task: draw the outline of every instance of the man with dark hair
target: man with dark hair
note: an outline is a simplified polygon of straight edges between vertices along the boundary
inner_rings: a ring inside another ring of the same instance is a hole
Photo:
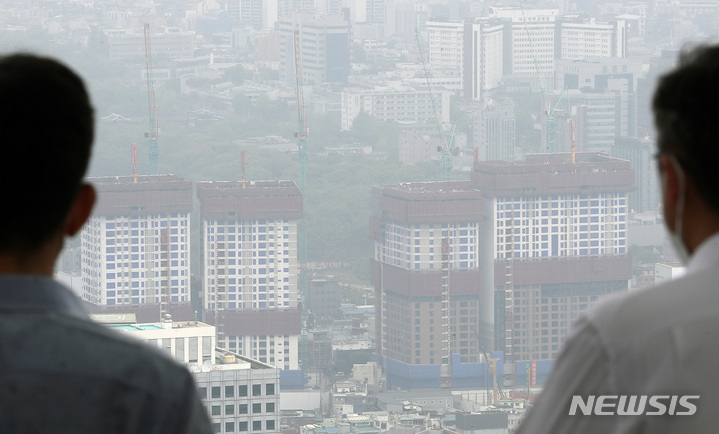
[[[3,165],[0,175],[3,187],[0,221],[0,433],[211,433],[212,429],[189,371],[160,352],[90,321],[77,298],[67,289],[52,279],[54,264],[63,246],[64,237],[76,235],[90,215],[95,199],[95,188],[83,182],[93,139],[93,111],[83,81],[67,67],[51,59],[28,55],[11,55],[0,59],[0,142]]]
[[[719,423],[719,275],[719,180],[717,164],[719,160],[719,46],[703,46],[682,54],[678,68],[660,78],[653,100],[653,108],[658,136],[656,157],[659,170],[665,223],[680,257],[687,261],[686,276],[657,287],[639,290],[603,302],[576,323],[542,393],[518,431],[522,434],[557,433],[691,433],[715,432]]]

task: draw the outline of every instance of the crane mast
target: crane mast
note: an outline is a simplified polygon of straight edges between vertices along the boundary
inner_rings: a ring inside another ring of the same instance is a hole
[[[451,127],[451,131],[448,136],[442,124],[440,114],[436,107],[426,61],[423,54],[420,39],[419,28],[416,28],[415,33],[418,50],[422,63],[426,82],[434,114],[437,121],[439,134],[441,145],[437,147],[437,151],[441,153],[442,175],[443,182],[451,180],[451,176],[453,165],[453,156],[457,151],[454,142],[454,136],[456,127],[456,123]]]
[[[146,66],[149,117],[149,131],[146,135],[149,147],[149,161],[150,165],[149,172],[152,176],[158,174],[159,144],[158,107],[155,98],[153,76],[153,71],[151,55],[150,28],[150,23],[145,23],[144,28]]]
[[[306,186],[306,174],[307,152],[306,135],[307,137],[307,109],[304,101],[303,88],[302,67],[300,30],[294,30],[294,37],[295,68],[296,78],[297,99],[298,107],[298,115],[299,129],[297,134],[298,140],[298,156],[300,177],[299,188],[304,197]]]
[[[307,108],[304,100],[301,47],[301,37],[299,29],[294,29],[294,45],[296,84],[298,112],[298,124],[299,128],[297,134],[298,144],[297,142],[299,174],[299,188],[304,201],[306,199],[306,181],[307,147],[306,138],[308,133],[307,122]],[[305,225],[300,223],[298,229],[298,259],[299,265],[298,288],[301,294],[305,292],[308,286],[307,279],[307,273],[305,269],[307,254],[307,237]]]

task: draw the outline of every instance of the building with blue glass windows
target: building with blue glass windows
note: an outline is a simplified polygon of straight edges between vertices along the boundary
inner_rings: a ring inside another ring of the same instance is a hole
[[[79,293],[91,311],[121,311],[127,313],[136,313],[141,321],[158,321],[164,312],[178,319],[192,319],[190,284],[190,213],[192,209],[192,181],[171,175],[153,175],[149,176],[104,177],[90,179],[98,191],[98,201],[91,217],[81,232],[81,286]]]
[[[196,186],[201,216],[201,253],[204,320],[217,327],[217,346],[284,369],[299,369],[299,338],[301,330],[298,287],[298,220],[303,216],[303,197],[294,181],[271,181],[229,182],[198,182]]]
[[[596,153],[531,155],[521,162],[476,161],[469,181],[402,184],[374,189],[370,234],[376,244],[371,274],[376,291],[377,351],[389,387],[416,388],[449,387],[484,387],[476,382],[487,360],[482,350],[508,369],[502,374],[509,382],[527,369],[516,369],[514,364],[555,358],[574,320],[598,300],[614,292],[626,290],[631,276],[631,259],[627,253],[627,195],[634,187],[634,173],[629,162]]]
[[[635,174],[630,162],[598,153],[531,154],[523,162],[475,162],[470,182],[483,192],[488,217],[480,237],[491,240],[480,253],[493,258],[494,266],[483,270],[484,275],[490,274],[495,294],[494,329],[494,349],[504,352],[507,360],[518,361],[550,360],[556,357],[573,322],[593,304],[611,293],[627,290],[631,274],[631,259],[628,255],[627,239],[628,221],[628,195],[635,187]]]

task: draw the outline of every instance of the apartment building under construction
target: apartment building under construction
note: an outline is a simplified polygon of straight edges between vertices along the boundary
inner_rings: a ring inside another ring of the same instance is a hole
[[[196,186],[201,212],[201,257],[203,286],[204,320],[217,326],[217,346],[248,356],[284,369],[299,369],[298,350],[300,331],[300,319],[298,285],[298,220],[303,216],[303,197],[294,181],[239,181],[235,182],[198,182]]]

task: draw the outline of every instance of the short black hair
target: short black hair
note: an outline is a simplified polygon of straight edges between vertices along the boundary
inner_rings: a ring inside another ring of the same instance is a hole
[[[60,228],[76,196],[88,166],[94,134],[94,115],[88,93],[82,79],[68,67],[54,59],[28,54],[12,54],[0,58],[0,158],[3,163],[0,171],[2,212],[0,212],[0,252],[15,251],[33,252],[41,246]]]
[[[658,138],[658,151],[673,154],[682,166],[692,178],[698,193],[711,209],[719,212],[719,176],[717,176],[717,162],[719,162],[719,45],[703,45],[690,49],[684,49],[680,55],[677,67],[660,78],[653,99],[652,106]]]

